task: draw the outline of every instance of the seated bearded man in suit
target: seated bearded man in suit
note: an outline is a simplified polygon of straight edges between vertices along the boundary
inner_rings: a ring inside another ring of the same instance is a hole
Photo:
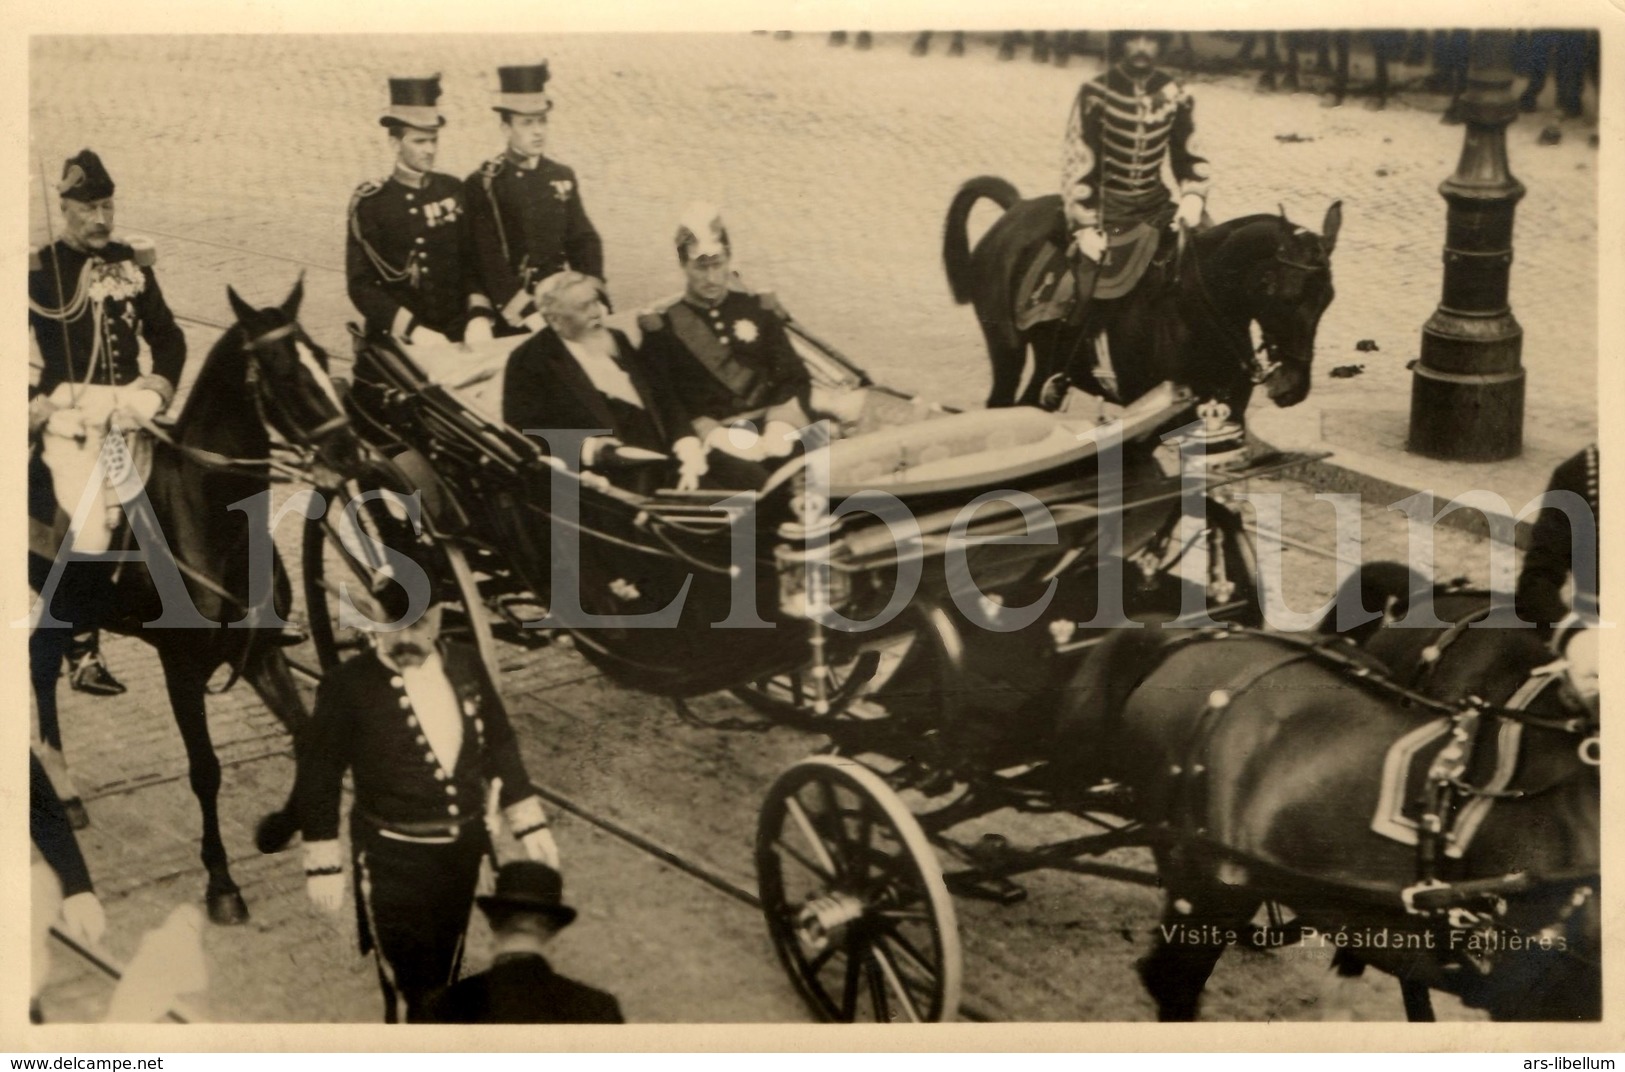
[[[535,300],[547,326],[517,348],[509,358],[503,388],[504,423],[529,435],[564,430],[602,430],[583,442],[581,467],[601,470],[627,489],[645,493],[674,482],[679,491],[694,490],[702,485],[735,488],[759,487],[766,475],[759,467],[727,458],[713,468],[662,366],[642,361],[623,333],[608,326],[601,282],[574,270],[555,273],[536,287]]]

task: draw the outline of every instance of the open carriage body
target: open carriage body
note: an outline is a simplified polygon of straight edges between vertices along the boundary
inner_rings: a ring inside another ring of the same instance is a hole
[[[757,853],[764,911],[785,966],[818,1015],[853,1020],[863,1002],[876,1018],[947,1019],[957,1007],[959,961],[951,898],[927,836],[897,792],[951,802],[927,823],[935,835],[950,824],[1007,806],[1053,807],[1043,775],[1056,693],[1107,630],[1125,620],[1257,623],[1260,601],[1250,544],[1237,517],[1213,495],[1223,485],[1302,463],[1286,454],[1203,465],[1195,400],[1171,388],[1153,393],[1109,424],[1027,408],[950,413],[871,383],[862,371],[791,325],[816,384],[866,394],[861,417],[830,436],[828,423],[760,488],[638,495],[578,470],[580,431],[530,436],[502,424],[495,396],[511,339],[471,353],[447,351],[444,369],[383,342],[359,338],[349,408],[363,434],[385,457],[375,489],[351,485],[352,519],[374,528],[372,549],[411,537],[394,496],[421,493],[423,530],[442,560],[441,596],[456,604],[496,680],[490,617],[519,641],[567,631],[581,654],[618,684],[677,699],[728,689],[772,721],[827,735],[832,753],[790,768],[767,795]],[[338,564],[378,580],[368,541],[345,536],[337,505],[308,527],[304,566],[314,636],[327,664],[345,643],[334,609]],[[1097,848],[1081,842],[1066,851],[1088,855],[1126,842],[1108,833]]]

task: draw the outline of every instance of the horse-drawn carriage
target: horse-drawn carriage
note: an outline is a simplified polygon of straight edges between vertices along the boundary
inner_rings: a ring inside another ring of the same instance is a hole
[[[930,837],[965,819],[1004,807],[1103,811],[1108,796],[1066,796],[1047,771],[1056,697],[1091,648],[1121,621],[1259,622],[1260,604],[1251,546],[1237,516],[1216,498],[1223,485],[1301,464],[1302,456],[1251,456],[1197,414],[1197,400],[1171,387],[1153,392],[1109,423],[1026,408],[951,413],[875,384],[857,367],[792,323],[792,337],[816,384],[869,396],[855,424],[823,430],[760,487],[634,494],[574,465],[580,433],[525,435],[501,423],[497,389],[510,342],[426,355],[356,336],[356,367],[346,403],[360,432],[385,458],[372,479],[352,480],[307,531],[303,567],[311,630],[324,667],[359,637],[341,626],[341,583],[392,584],[389,549],[418,544],[444,600],[500,685],[490,623],[520,642],[568,633],[577,651],[617,683],[676,699],[727,689],[771,720],[828,736],[827,753],[792,767],[767,792],[756,853],[763,906],[778,952],[815,1013],[834,1020],[858,1017],[858,975],[875,1018],[946,1019],[958,1006],[960,967],[953,907]],[[1007,873],[1054,865],[1134,841],[1113,823],[1111,832],[1057,846]],[[984,871],[954,880],[963,891],[1020,896],[1008,878]],[[916,819],[898,793],[926,800],[930,812]]]

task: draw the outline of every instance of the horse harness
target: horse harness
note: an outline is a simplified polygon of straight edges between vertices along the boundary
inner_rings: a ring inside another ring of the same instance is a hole
[[[1551,717],[1527,711],[1527,705],[1553,682],[1566,665],[1561,660],[1536,668],[1505,705],[1492,705],[1473,695],[1453,704],[1429,697],[1397,682],[1358,651],[1338,650],[1353,644],[1344,637],[1302,638],[1248,630],[1232,624],[1198,630],[1165,646],[1161,660],[1190,645],[1248,635],[1263,636],[1293,648],[1273,660],[1250,666],[1233,682],[1210,692],[1192,728],[1183,759],[1168,771],[1179,780],[1170,809],[1189,835],[1206,836],[1200,803],[1210,743],[1225,711],[1266,677],[1296,662],[1311,661],[1330,666],[1382,694],[1450,719],[1450,740],[1433,761],[1427,775],[1417,843],[1417,882],[1400,891],[1400,901],[1409,914],[1446,920],[1454,928],[1481,927],[1505,912],[1505,896],[1566,880],[1537,880],[1525,872],[1448,883],[1439,878],[1439,857],[1453,833],[1452,822],[1464,801],[1485,795],[1498,799],[1526,799],[1554,788],[1562,779],[1536,789],[1488,791],[1466,781],[1483,717],[1582,736],[1577,755],[1586,765],[1600,765],[1597,727],[1584,718]],[[1560,926],[1595,894],[1595,885],[1582,883],[1573,888],[1568,902],[1548,929]],[[1484,613],[1476,613],[1452,624],[1430,650],[1442,650]],[[1435,653],[1423,673],[1438,662]]]
[[[1187,228],[1181,226],[1172,282],[1177,287],[1182,278],[1184,262],[1189,261],[1196,291],[1202,305],[1218,329],[1217,334],[1238,359],[1241,369],[1255,385],[1265,382],[1279,365],[1274,360],[1260,361],[1257,355],[1262,352],[1272,354],[1275,346],[1266,332],[1262,344],[1255,350],[1249,341],[1237,344],[1230,333],[1224,330],[1225,320],[1217,302],[1209,290]],[[1309,275],[1330,271],[1327,265],[1315,265],[1291,260],[1284,252],[1278,249],[1274,258],[1277,263]]]

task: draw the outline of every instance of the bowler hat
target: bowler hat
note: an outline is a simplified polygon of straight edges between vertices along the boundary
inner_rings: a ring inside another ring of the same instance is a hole
[[[574,921],[577,916],[576,910],[562,902],[562,876],[556,869],[537,861],[523,860],[503,864],[497,875],[495,893],[475,899],[484,913],[531,912],[548,916],[562,927]]]
[[[379,123],[390,128],[406,126],[424,130],[436,130],[447,122],[438,112],[437,103],[441,95],[440,74],[425,77],[389,78],[390,106],[380,118]]]
[[[58,185],[60,197],[86,202],[90,202],[112,197],[115,189],[114,182],[97,154],[88,148],[65,160],[62,178]]]
[[[499,90],[493,110],[523,115],[546,114],[552,108],[552,100],[545,87],[550,76],[546,60],[538,64],[519,66],[498,67]]]

